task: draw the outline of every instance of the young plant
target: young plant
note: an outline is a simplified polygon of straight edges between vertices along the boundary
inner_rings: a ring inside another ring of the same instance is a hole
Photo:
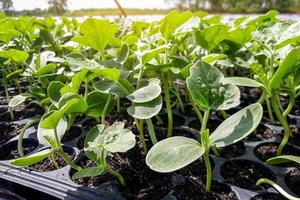
[[[50,158],[54,165],[58,168],[58,166],[54,158],[54,156],[56,153],[62,157],[71,167],[79,171],[81,168],[72,162],[72,161],[69,157],[64,151],[61,144],[61,140],[68,129],[69,117],[78,113],[83,113],[87,110],[87,105],[83,98],[80,95],[72,93],[67,93],[60,98],[57,104],[58,111],[53,104],[49,112],[43,116],[39,124],[38,129],[37,136],[40,144],[50,147],[50,149],[46,149],[26,157],[22,157],[18,159],[11,161],[11,165],[22,166],[27,166],[32,165],[50,156]],[[18,149],[22,149],[22,146],[18,146]],[[21,142],[17,145],[22,144]]]
[[[283,156],[279,156],[271,158],[266,161],[267,163],[273,165],[286,163],[291,162],[295,162],[299,164],[300,164],[300,157],[291,155],[281,155]],[[285,197],[290,200],[300,200],[300,198],[296,197],[293,196],[288,193],[280,186],[273,181],[266,178],[262,178],[257,181],[256,185],[260,185],[264,183],[267,184],[271,185],[273,187],[281,194]]]
[[[188,88],[194,100],[205,112],[200,133],[201,139],[201,143],[193,139],[179,136],[166,139],[159,142],[149,151],[146,158],[146,162],[149,167],[155,171],[162,172],[171,172],[184,167],[198,159],[203,155],[206,167],[207,174],[206,185],[206,191],[210,192],[212,173],[209,157],[209,151],[216,148],[223,147],[236,143],[249,135],[258,125],[262,117],[262,108],[259,103],[253,104],[241,110],[225,120],[211,135],[210,132],[206,127],[211,109],[222,109],[226,110],[239,104],[239,91],[237,87],[233,85],[223,83],[223,76],[217,69],[210,65],[201,61],[191,67],[191,74],[187,81]]]
[[[158,142],[153,125],[151,118],[157,115],[160,111],[162,107],[162,102],[160,82],[158,79],[150,79],[148,84],[145,86],[138,89],[131,94],[126,97],[133,103],[127,110],[128,114],[130,115],[136,119],[139,119],[139,124],[138,122],[137,126],[139,130],[141,139],[143,146],[144,152],[147,153],[147,148],[146,144],[144,140],[143,128],[143,120],[146,120],[150,137],[153,145],[157,143]]]
[[[96,126],[89,131],[85,139],[84,145],[85,155],[90,159],[96,162],[97,166],[93,167],[85,168],[75,173],[72,177],[72,179],[76,179],[86,177],[98,176],[106,172],[116,177],[123,186],[127,185],[122,175],[110,168],[107,163],[106,159],[109,153],[116,153],[120,152],[122,153],[126,152],[135,146],[136,141],[135,136],[129,129],[124,129],[124,122],[117,122],[110,126],[106,126],[102,124]]]

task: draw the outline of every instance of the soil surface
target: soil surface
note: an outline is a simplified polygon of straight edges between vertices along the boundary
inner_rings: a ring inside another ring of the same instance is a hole
[[[225,184],[214,182],[212,184],[212,193],[205,193],[205,166],[202,160],[198,160],[187,167],[174,173],[163,174],[152,171],[145,163],[145,158],[140,148],[137,146],[126,153],[118,153],[107,157],[108,165],[113,169],[119,172],[125,179],[127,186],[123,187],[119,185],[121,195],[130,200],[155,200],[160,199],[168,195],[174,195],[177,199],[186,200],[212,199],[231,200],[237,199],[235,193]],[[79,179],[75,181],[78,184],[90,187],[96,187],[108,181],[116,181],[116,178],[106,172],[105,174],[96,177]],[[95,162],[84,159],[79,162],[79,166],[86,167],[95,166]]]
[[[272,171],[260,164],[252,161],[244,160],[235,160],[231,161],[228,161],[223,164],[221,168],[221,174],[224,179],[229,183],[242,188],[255,191],[265,189],[270,187],[269,185],[263,184],[259,186],[256,186],[256,182],[261,178],[267,178],[275,181],[275,175]]]
[[[14,119],[13,120],[15,121],[24,119],[36,116],[40,116],[43,115],[44,112],[42,108],[36,105],[32,104],[28,106],[25,106],[25,104],[21,104],[17,109],[13,111],[14,115]],[[8,112],[2,113],[0,115],[1,121],[12,121],[9,110]]]
[[[27,167],[25,168],[31,171],[46,172],[57,170],[57,169],[49,157],[33,165]],[[55,160],[58,165],[58,168],[61,168],[67,165],[66,161],[59,155],[57,154],[55,154]],[[69,154],[69,157],[72,161],[75,157],[75,153],[71,153],[73,154]]]
[[[17,142],[15,141],[9,143],[4,145],[0,150],[0,160],[8,160],[15,159],[19,158],[19,154],[17,148]],[[38,143],[36,140],[35,142],[30,140],[30,141],[25,139],[24,141],[23,139],[23,146],[24,154],[26,155],[30,153],[36,149],[38,145]]]
[[[276,137],[279,133],[274,130],[271,129],[263,125],[259,125],[255,132],[252,133],[247,139],[247,140],[252,141],[256,141],[267,140],[271,138]]]
[[[23,125],[18,124],[11,122],[2,122],[4,123],[0,123],[0,143],[1,143],[5,142],[19,134],[19,131],[25,126]]]
[[[255,148],[254,153],[256,157],[265,162],[268,159],[276,156],[276,151],[278,147],[279,144],[277,143],[264,143]],[[286,145],[282,153],[284,155],[291,155],[300,156],[300,150],[297,149],[292,146],[288,145]],[[290,163],[279,164],[275,166],[282,167],[288,167],[297,166],[297,163],[292,162],[288,162]]]
[[[226,158],[231,158],[241,156],[245,154],[246,152],[246,148],[243,142],[241,141],[240,141],[236,143],[223,148],[219,148],[218,151],[221,157]]]
[[[285,200],[287,199],[282,196],[282,195],[274,193],[263,193],[258,195],[257,195],[251,198],[250,200]]]
[[[296,195],[300,196],[300,169],[298,168],[293,168],[285,177],[285,182],[291,191],[295,193]]]
[[[66,142],[71,141],[78,138],[82,133],[82,132],[81,128],[76,126],[72,126],[66,133],[62,139],[62,142]]]

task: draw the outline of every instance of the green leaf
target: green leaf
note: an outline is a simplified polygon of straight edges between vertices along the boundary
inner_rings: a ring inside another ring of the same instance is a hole
[[[13,97],[10,101],[8,105],[10,108],[14,109],[20,105],[25,102],[25,101],[28,97],[28,96],[21,94],[19,95],[17,95]]]
[[[52,81],[49,85],[47,89],[47,92],[48,96],[50,99],[52,103],[52,104],[56,106],[56,108],[60,107],[58,106],[59,100],[61,97],[61,95],[60,91],[64,86],[64,84],[62,82],[58,81]]]
[[[77,172],[72,176],[72,180],[73,180],[86,177],[94,177],[102,174],[106,171],[104,169],[97,166],[98,167],[91,167],[85,168]]]
[[[19,158],[11,161],[10,164],[17,166],[29,166],[39,162],[43,160],[48,157],[53,150],[51,149],[46,149],[44,150],[43,150],[34,154],[30,155],[26,157]]]
[[[291,44],[296,44],[300,42],[300,23],[298,22],[296,23],[294,23],[291,25],[285,30],[281,33],[281,37],[277,40],[275,47],[275,49],[279,49],[286,46],[286,45]]]
[[[84,68],[91,69],[98,67],[100,67],[100,64],[93,60],[90,60],[86,58],[81,54],[77,53],[73,53],[66,56],[66,59],[68,62],[72,71],[80,71]]]
[[[61,93],[64,94],[71,92],[78,93],[78,91],[82,83],[85,79],[87,75],[88,71],[87,69],[82,69],[81,71],[77,73],[73,76],[70,84],[61,89]]]
[[[87,111],[86,109],[86,114],[93,117],[100,117],[102,114],[105,106],[108,99],[109,95],[108,93],[103,93],[98,91],[94,91],[90,93],[89,93],[87,97],[86,102],[88,106]],[[107,112],[108,113],[112,110],[115,104],[115,103],[114,99],[111,99]]]
[[[84,145],[86,155],[93,160],[103,159],[104,150],[112,153],[121,152],[125,152],[134,147],[136,142],[134,134],[128,129],[124,129],[124,122],[117,122],[110,126],[106,126],[101,124],[96,126],[89,131],[86,137]]]
[[[51,64],[48,64],[39,68],[35,73],[36,76],[40,76],[45,75],[49,73],[52,73],[56,70],[57,66],[57,65],[53,63],[49,63]]]
[[[85,46],[89,46],[96,50],[101,51],[103,51],[110,42],[118,30],[118,25],[114,23],[112,23],[108,20],[88,19],[81,24],[80,29],[80,33],[84,36],[74,36],[73,40]]]
[[[122,71],[120,69],[110,68],[100,68],[96,69],[91,69],[89,70],[96,74],[103,77],[104,78],[108,80],[115,81],[116,81],[120,78]]]
[[[125,43],[124,43],[121,48],[118,52],[117,57],[117,62],[122,63],[124,63],[126,61],[130,51],[129,46]]]
[[[246,137],[254,131],[259,124],[261,120],[263,112],[262,106],[258,103],[257,103],[250,105],[236,113],[228,118],[220,125],[217,128],[210,136],[209,139],[212,146],[220,147],[224,147],[235,143]]]
[[[281,155],[283,156],[279,156],[271,158],[266,161],[268,164],[275,165],[285,163],[291,162],[295,162],[299,164],[300,164],[300,158],[299,156],[289,155]]]
[[[107,80],[103,80],[96,82],[95,87],[95,89],[96,89],[101,92],[107,93],[111,93],[116,95],[120,95],[125,93],[124,92],[115,82]]]
[[[77,100],[77,103],[72,106],[68,107],[68,108],[65,113],[68,114],[84,113],[85,112],[87,108],[87,104],[83,97],[81,95],[74,93],[67,93],[62,96],[59,101],[59,109],[61,109],[66,105],[67,105],[69,101],[73,100]]]
[[[180,14],[179,12],[174,10],[174,11],[169,12],[167,16],[163,19],[162,20],[162,24],[160,28],[160,31],[165,40],[168,40],[171,36],[175,30],[191,18],[193,14],[189,11],[184,12]]]
[[[20,64],[26,63],[27,59],[28,59],[29,55],[27,52],[14,49],[10,49],[6,51],[0,51],[0,57],[8,59]]]
[[[158,97],[161,93],[161,88],[159,84],[151,84],[150,82],[150,84],[135,91],[131,94],[126,97],[131,101],[135,103],[143,103],[151,101]]]
[[[230,84],[224,84],[223,81],[224,77],[218,69],[206,63],[200,61],[193,65],[190,69],[190,75],[187,79],[187,86],[189,91],[191,95],[195,101],[202,109],[207,110],[211,109],[224,110],[229,109],[238,105],[239,105],[240,92],[237,86]]]
[[[227,36],[227,32],[229,31],[229,27],[226,25],[219,24],[217,25],[211,26],[207,28],[202,31],[196,31],[196,42],[203,48],[209,51],[210,51],[217,47],[217,45],[223,41]]]
[[[158,114],[160,111],[162,107],[162,98],[163,97],[159,96],[157,98],[149,102],[141,103],[137,103],[134,105],[129,107],[127,110],[128,113],[135,118],[140,119],[149,119]]]
[[[154,58],[159,54],[166,51],[167,49],[168,51],[168,47],[167,45],[163,45],[158,47],[157,48],[146,51],[143,52],[142,59],[142,64],[144,64],[144,65],[150,61]]]
[[[300,48],[296,48],[292,50],[291,50],[284,60],[282,62],[278,69],[276,71],[271,81],[271,85],[270,83],[271,88],[276,89],[280,87],[280,85],[284,78],[290,74],[295,72],[296,71],[296,67],[298,67],[300,66],[296,64],[300,61]]]
[[[212,63],[212,62],[224,59],[228,57],[226,54],[209,54],[209,55],[202,57],[202,61],[208,63]]]
[[[159,142],[151,148],[146,157],[146,164],[153,170],[159,172],[166,173],[178,170],[188,165],[198,159],[204,154],[205,150],[200,143],[193,139],[188,138],[180,136],[170,137]]]
[[[46,129],[52,129],[56,128],[63,115],[67,113],[68,114],[75,113],[83,111],[83,112],[86,110],[87,106],[85,101],[81,98],[76,98],[76,96],[72,94],[67,93],[65,97],[65,94],[62,98],[64,99],[63,100],[59,102],[59,110],[55,111],[42,122],[40,127]]]
[[[40,144],[42,144],[46,146],[51,146],[50,142],[49,144],[49,139],[51,139],[51,141],[60,142],[64,135],[67,129],[67,119],[63,116],[60,118],[58,123],[56,127],[57,136],[57,139],[55,135],[54,129],[55,128],[51,129],[42,128],[42,124],[43,124],[45,119],[50,116],[53,112],[53,111],[49,113],[48,113],[42,117],[42,118],[38,126],[37,135],[38,140]]]
[[[9,74],[5,77],[5,81],[8,81],[19,78],[20,74],[23,73],[23,69],[18,69],[20,70],[17,70]]]
[[[223,82],[227,84],[231,84],[239,86],[252,87],[257,87],[255,88],[264,87],[264,85],[257,81],[253,79],[242,77],[225,77]]]

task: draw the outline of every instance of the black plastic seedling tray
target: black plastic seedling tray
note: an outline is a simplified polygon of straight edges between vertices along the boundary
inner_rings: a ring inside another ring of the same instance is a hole
[[[125,198],[121,197],[118,189],[117,182],[107,182],[96,188],[91,188],[79,185],[73,182],[70,177],[71,171],[69,165],[58,170],[47,172],[40,172],[30,171],[26,169],[10,165],[8,161],[2,160],[0,163],[0,178],[16,184],[19,184],[50,195],[59,199],[82,200],[102,199],[109,200],[120,200]],[[213,180],[226,183],[226,181],[221,174],[221,170],[224,163],[232,161],[241,161],[254,163],[264,169],[268,173],[273,175],[277,183],[284,189],[291,194],[294,194],[287,186],[284,180],[284,176],[288,173],[289,168],[272,166],[266,164],[257,158],[254,153],[255,148],[263,143],[278,142],[279,140],[274,137],[270,139],[261,141],[244,141],[246,152],[244,155],[228,159],[220,157],[211,156],[211,158],[214,163]],[[248,200],[257,195],[269,195],[273,193],[277,194],[277,191],[271,187],[258,191],[252,191],[227,183],[236,194],[239,200]],[[189,128],[188,125],[191,121],[195,120],[195,118],[184,116],[178,112],[174,112],[174,117],[178,116],[181,120],[184,119],[181,124],[180,124],[173,130],[177,132],[183,131],[190,132],[196,139],[199,132],[194,129]],[[82,153],[77,147],[80,139],[86,134],[86,130],[81,128],[82,132],[81,136],[71,141],[65,142],[63,143],[65,150],[76,152],[75,161],[81,159]],[[35,127],[32,127],[26,131],[24,142],[24,145],[37,144]],[[15,149],[17,142],[17,137],[16,137],[1,145],[0,144],[0,149],[11,148],[13,145]],[[178,198],[170,194],[161,199],[165,200]],[[282,127],[272,126],[268,127],[280,132]],[[32,153],[40,150],[46,147],[42,146],[38,146]],[[26,119],[16,123],[25,123],[31,119]],[[80,127],[83,122],[78,122],[76,126]],[[294,145],[294,147],[300,151],[298,146]],[[162,127],[155,127],[158,129],[165,129]]]

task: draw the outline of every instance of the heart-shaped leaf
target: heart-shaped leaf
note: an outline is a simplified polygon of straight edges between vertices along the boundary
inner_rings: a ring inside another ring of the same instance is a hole
[[[132,106],[127,109],[127,112],[132,116],[135,118],[140,119],[149,119],[158,114],[160,111],[162,107],[162,98],[163,97],[159,96],[157,98],[151,101],[143,103],[134,103],[136,104]]]
[[[80,33],[84,36],[77,36],[73,38],[73,40],[85,46],[89,46],[96,50],[103,51],[106,47],[110,42],[115,34],[118,30],[118,25],[114,23],[112,23],[108,20],[91,19],[87,19],[81,24],[80,29]]]
[[[172,11],[162,20],[162,24],[160,28],[160,31],[164,39],[168,40],[175,30],[191,18],[193,14],[189,11],[183,12],[184,13],[180,13],[177,11]]]
[[[150,82],[150,84],[137,90],[131,94],[126,97],[131,101],[135,103],[142,103],[151,101],[156,98],[161,94],[161,88],[159,84],[151,84]]]
[[[70,100],[72,100],[76,99],[77,101],[76,105],[71,106],[67,108],[65,114],[70,114],[83,113],[85,112],[87,108],[87,104],[86,102],[81,95],[74,93],[66,93],[60,98],[59,103],[59,109],[63,108]]]
[[[146,160],[146,164],[153,170],[159,172],[166,173],[178,170],[188,165],[198,159],[204,154],[205,150],[200,143],[193,139],[188,138],[180,136],[170,137],[159,142],[151,148],[147,155]]]
[[[98,160],[98,158],[103,159],[103,155],[106,151],[114,153],[119,152],[125,152],[134,147],[136,142],[134,134],[128,129],[124,129],[124,122],[117,122],[112,125],[107,127],[107,126],[101,124],[96,126],[89,131],[86,137],[84,145],[86,154],[90,159],[94,160]]]
[[[225,120],[222,124],[218,126],[216,130],[210,135],[209,140],[212,146],[220,147],[224,147],[235,143],[241,140],[246,137],[254,131],[259,124],[261,120],[263,112],[262,106],[258,103],[257,103],[250,105],[243,109],[239,111]]]
[[[191,67],[190,71],[190,75],[187,79],[187,86],[191,95],[195,101],[202,109],[206,110],[213,109],[222,110],[226,110],[239,105],[240,92],[238,87],[231,84],[223,84],[223,76],[219,70],[209,64],[199,61]]]

